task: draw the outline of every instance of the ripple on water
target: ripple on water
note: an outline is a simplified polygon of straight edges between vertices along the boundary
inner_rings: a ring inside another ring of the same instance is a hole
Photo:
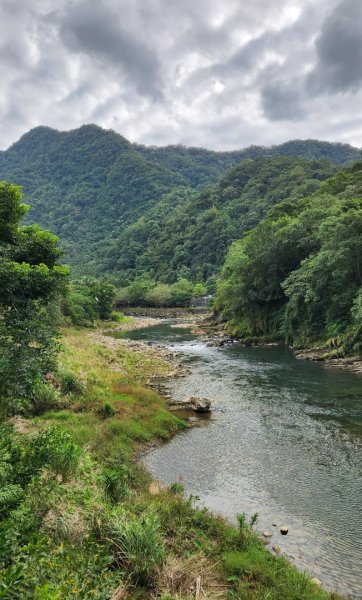
[[[273,540],[300,567],[319,577],[325,586],[357,597],[362,595],[360,568],[362,561],[362,520],[360,508],[362,492],[361,474],[362,406],[362,377],[352,373],[324,369],[322,365],[305,361],[297,361],[289,351],[281,348],[213,348],[181,336],[175,341],[173,330],[162,327],[146,333],[149,339],[174,342],[173,349],[181,352],[188,364],[192,365],[192,373],[181,380],[170,382],[168,387],[175,398],[196,395],[208,396],[219,409],[216,421],[210,427],[194,428],[177,436],[167,444],[153,450],[145,457],[145,463],[155,476],[168,484],[182,475],[187,492],[197,494],[205,505],[233,520],[238,512],[259,513],[258,528],[273,530]],[[282,536],[273,524],[289,523],[288,536]]]

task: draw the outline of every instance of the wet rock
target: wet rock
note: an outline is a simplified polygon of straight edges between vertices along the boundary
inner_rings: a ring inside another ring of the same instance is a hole
[[[211,408],[211,402],[210,400],[206,398],[194,397],[190,397],[188,400],[190,403],[192,409],[196,412],[210,412]]]
[[[268,531],[264,531],[262,534],[265,538],[269,538],[272,537],[273,533],[272,535],[272,532]]]
[[[287,534],[289,530],[288,526],[284,525],[280,527],[280,533],[283,535],[287,535]]]
[[[169,405],[169,408],[176,409],[180,409],[193,410],[194,412],[207,413],[211,411],[211,401],[206,398],[192,397],[188,397],[183,400],[171,402],[173,403]]]
[[[322,585],[321,581],[317,578],[315,577],[314,576],[311,580],[312,583],[319,587]]]
[[[280,554],[282,551],[281,547],[277,545],[273,545],[273,547],[272,547],[274,551],[276,554]]]

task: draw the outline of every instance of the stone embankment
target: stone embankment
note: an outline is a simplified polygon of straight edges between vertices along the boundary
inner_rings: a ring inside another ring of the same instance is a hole
[[[202,316],[202,317],[210,315],[210,311],[207,309],[175,308],[155,307],[126,307],[118,306],[117,309],[127,316],[138,317],[146,317],[166,319],[186,319],[195,320],[198,316]]]

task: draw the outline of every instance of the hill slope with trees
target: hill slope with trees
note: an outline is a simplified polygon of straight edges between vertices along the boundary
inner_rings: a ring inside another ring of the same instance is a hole
[[[245,339],[263,339],[284,340],[293,345],[301,347],[319,346],[332,354],[340,355],[362,352],[362,161],[352,167],[323,182],[315,193],[296,202],[287,200],[275,206],[258,225],[230,248],[218,287],[216,309],[227,322],[230,331]]]
[[[266,214],[269,208],[284,199],[295,201],[317,190],[323,180],[336,171],[329,161],[288,158],[261,158],[253,160],[249,159],[229,170],[218,184],[198,193],[191,194],[188,199],[178,199],[175,192],[164,198],[133,224],[124,230],[110,246],[105,264],[107,271],[128,280],[148,274],[152,279],[171,284],[179,278],[186,278],[195,281],[205,281],[218,275],[223,264],[227,250],[231,243],[257,224]]]
[[[221,264],[229,242],[243,232],[232,224],[229,233],[225,234],[233,215],[204,197],[200,190],[216,183],[227,170],[245,160],[282,157],[304,158],[310,160],[328,159],[337,165],[352,163],[359,155],[359,150],[348,145],[314,141],[293,141],[271,148],[252,146],[243,150],[231,152],[215,152],[198,148],[171,146],[163,148],[147,147],[131,143],[119,134],[93,125],[87,125],[75,130],[62,132],[46,127],[37,127],[26,134],[6,151],[0,153],[0,179],[9,180],[23,187],[25,201],[32,206],[26,218],[28,223],[35,222],[51,230],[58,235],[75,274],[99,275],[112,272],[115,283],[126,283],[142,273],[150,271],[158,231],[163,229],[169,216],[173,215],[177,225],[175,237],[170,246],[162,242],[161,255],[167,254],[167,261],[174,260],[178,277],[183,266],[186,275],[205,278],[211,271],[205,263]],[[186,239],[186,245],[178,243],[177,236],[183,236],[190,226],[195,237],[202,230],[201,247],[205,249],[210,241],[214,244],[211,259],[208,251],[191,247]],[[143,226],[142,217],[150,231],[146,235],[145,247],[139,240]],[[200,207],[200,217],[197,224],[188,222],[188,212],[193,210],[192,219],[197,220]],[[205,227],[211,223],[209,239],[205,239]],[[157,277],[163,268],[161,263],[155,268]],[[169,274],[162,278],[168,280],[176,278]],[[190,261],[189,252],[195,253],[195,259]]]

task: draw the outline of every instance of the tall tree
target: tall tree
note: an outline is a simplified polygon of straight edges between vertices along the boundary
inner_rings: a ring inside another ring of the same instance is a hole
[[[57,264],[61,254],[56,236],[35,225],[22,227],[19,223],[30,207],[21,203],[22,194],[20,188],[5,182],[0,182],[0,388],[1,412],[13,413],[19,410],[28,410],[35,404],[46,374],[54,369],[56,352],[55,332],[49,314],[49,307],[62,287],[68,274],[67,268]]]

